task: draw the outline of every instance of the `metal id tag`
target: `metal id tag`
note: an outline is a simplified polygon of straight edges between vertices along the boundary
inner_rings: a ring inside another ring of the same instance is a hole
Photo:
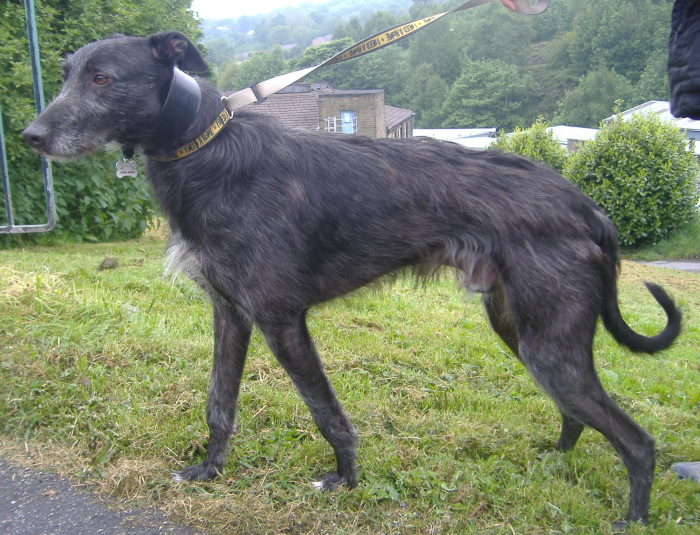
[[[116,162],[116,176],[119,178],[125,177],[123,176],[137,177],[137,165],[135,161],[131,160],[124,160]]]

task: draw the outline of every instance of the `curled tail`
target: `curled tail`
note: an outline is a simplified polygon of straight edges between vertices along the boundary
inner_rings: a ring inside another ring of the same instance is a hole
[[[623,319],[618,308],[617,279],[620,263],[618,244],[618,235],[615,226],[598,211],[593,227],[595,239],[605,256],[605,276],[606,280],[601,314],[605,328],[610,332],[617,342],[636,352],[652,353],[660,351],[669,347],[680,333],[682,324],[682,314],[675,304],[674,300],[658,285],[649,282],[645,282],[646,287],[665,312],[667,317],[667,324],[663,331],[654,336],[644,336],[634,331]]]
[[[653,353],[668,348],[678,336],[681,330],[682,316],[680,311],[676,306],[672,298],[659,286],[653,283],[645,282],[647,288],[666,313],[667,319],[666,327],[661,333],[649,337],[640,334],[631,329],[621,316],[617,302],[617,291],[607,293],[603,307],[602,316],[605,327],[613,336],[617,342],[636,352]]]

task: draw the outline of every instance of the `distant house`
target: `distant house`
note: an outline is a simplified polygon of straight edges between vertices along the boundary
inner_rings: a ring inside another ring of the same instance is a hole
[[[666,121],[673,123],[683,131],[687,139],[695,141],[695,152],[700,159],[700,121],[686,118],[675,118],[670,111],[670,104],[666,101],[650,101],[627,110],[621,113],[623,118],[627,118],[636,113],[647,113],[655,115]],[[616,116],[612,116],[605,119],[605,123],[610,121]]]
[[[413,137],[413,111],[389,106],[384,103],[384,90],[336,90],[326,83],[308,83],[306,84],[294,84],[271,96],[261,103],[249,105],[244,108],[273,116],[286,128],[291,128],[335,134],[358,134],[376,138],[394,138]]]
[[[312,46],[316,46],[329,43],[332,39],[332,34],[326,34],[328,35],[318,37],[312,40]]]
[[[445,141],[450,141],[471,149],[485,149],[493,142],[497,132],[497,128],[474,128],[472,129],[414,129],[414,136],[423,136]]]
[[[494,140],[497,134],[497,128],[474,128],[470,129],[414,129],[414,136],[425,136],[457,143],[471,149],[486,149]],[[566,126],[555,126],[548,129],[561,144],[571,152],[575,151],[579,144],[583,141],[594,139],[598,131],[597,129]]]
[[[558,140],[562,146],[570,152],[575,152],[581,143],[595,138],[599,130],[593,128],[577,127],[562,125],[550,127],[547,130],[553,133],[554,138]]]
[[[485,149],[490,145],[496,135],[497,128],[476,128],[472,129],[414,129],[414,136],[426,136],[458,143],[466,147],[474,149]],[[683,118],[676,118],[671,115],[669,103],[665,101],[650,101],[620,113],[624,119],[636,113],[650,113],[658,116],[662,119],[675,124],[682,130],[687,138],[695,141],[695,152],[700,161],[700,121]],[[570,152],[575,152],[583,142],[595,139],[599,129],[559,125],[547,128],[559,142]],[[610,122],[615,116],[607,117],[604,122]]]

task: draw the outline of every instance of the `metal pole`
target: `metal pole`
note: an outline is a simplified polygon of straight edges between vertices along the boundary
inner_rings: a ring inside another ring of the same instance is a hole
[[[0,233],[18,233],[45,232],[51,230],[56,224],[56,211],[52,176],[50,162],[45,158],[41,156],[41,167],[44,180],[47,220],[46,224],[30,225],[14,225],[14,215],[12,210],[10,186],[1,116],[0,110],[0,170],[2,177],[5,201],[5,208],[7,219],[7,225],[0,227]],[[37,114],[44,108],[43,86],[41,76],[40,54],[38,44],[34,4],[34,0],[24,0],[29,51],[32,69],[34,100]]]

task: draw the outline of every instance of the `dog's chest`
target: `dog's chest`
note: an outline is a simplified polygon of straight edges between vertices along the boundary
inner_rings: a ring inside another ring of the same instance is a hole
[[[166,250],[165,259],[165,268],[166,274],[175,275],[180,272],[192,279],[209,294],[213,296],[214,290],[212,284],[205,275],[200,261],[195,253],[193,248],[182,236],[179,232],[175,232],[169,240]]]

